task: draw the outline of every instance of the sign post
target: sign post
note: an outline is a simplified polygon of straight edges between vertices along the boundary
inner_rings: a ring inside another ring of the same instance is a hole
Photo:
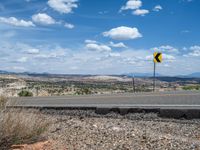
[[[156,63],[154,61],[154,67],[153,80],[153,92],[155,92],[155,75],[156,67]]]
[[[162,53],[158,52],[154,52],[153,57],[154,67],[153,80],[153,92],[155,92],[156,82],[155,84],[156,74],[156,63],[161,63],[162,61]]]
[[[132,80],[133,92],[134,94],[135,92],[135,79],[133,75]]]

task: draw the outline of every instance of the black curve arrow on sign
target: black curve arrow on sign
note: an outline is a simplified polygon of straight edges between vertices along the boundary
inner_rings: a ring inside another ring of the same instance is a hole
[[[157,53],[157,56],[156,54],[155,58],[157,62],[161,62],[159,58],[159,57],[161,54],[162,53]]]

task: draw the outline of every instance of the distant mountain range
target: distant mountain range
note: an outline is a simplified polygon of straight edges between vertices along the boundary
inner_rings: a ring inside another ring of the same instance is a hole
[[[55,75],[62,76],[93,76],[91,75],[87,74],[89,75],[73,74],[53,74],[44,72],[44,73],[27,72],[19,72],[21,73],[7,71],[3,70],[0,70],[0,74],[8,74],[23,75],[41,76],[55,76],[53,75],[57,76]],[[153,75],[153,73],[126,73],[124,74],[119,75],[122,76],[137,77],[152,77]],[[200,78],[200,72],[196,72],[191,74],[185,75],[179,75],[173,77],[186,78]],[[161,74],[156,74],[157,77],[167,77]],[[114,76],[116,76],[115,74]]]
[[[197,72],[195,73],[190,74],[187,76],[192,77],[200,77],[200,72]]]
[[[130,77],[152,77],[153,75],[153,73],[125,73],[127,74],[122,74]],[[156,73],[156,76],[163,76],[161,75]]]
[[[153,75],[153,73],[126,73],[128,74],[124,74],[124,75],[132,77],[152,77]],[[191,74],[186,75],[182,75],[170,76],[171,77],[177,77],[182,78],[180,77],[185,78],[200,78],[200,72],[196,72]],[[166,77],[166,75],[158,74],[156,72],[156,76],[159,77]]]

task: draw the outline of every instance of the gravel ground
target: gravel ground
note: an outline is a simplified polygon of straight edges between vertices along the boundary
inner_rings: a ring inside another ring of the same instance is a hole
[[[51,148],[53,150],[65,150],[63,149],[72,150],[133,150],[131,149],[138,150],[153,149],[158,150],[165,149],[180,150],[178,149],[185,150],[191,149],[200,150],[200,120],[186,120],[164,119],[158,117],[157,114],[129,114],[122,116],[118,114],[112,113],[104,116],[95,114],[94,111],[72,110],[57,111],[55,110],[48,110],[43,112],[43,114],[51,118],[50,120],[52,124],[47,132],[43,136],[55,142]]]

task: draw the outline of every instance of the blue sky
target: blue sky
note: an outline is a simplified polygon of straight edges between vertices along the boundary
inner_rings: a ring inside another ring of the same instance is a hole
[[[166,75],[182,75],[200,71],[200,22],[199,18],[200,12],[200,0],[16,0],[10,0],[8,1],[0,0],[0,50],[1,54],[0,59],[0,69],[19,72],[27,71],[34,72],[67,73],[74,74],[118,74],[131,72],[144,73],[152,72],[153,66],[152,57],[153,51],[158,51],[163,53],[163,63],[157,65],[157,69],[158,73]]]

